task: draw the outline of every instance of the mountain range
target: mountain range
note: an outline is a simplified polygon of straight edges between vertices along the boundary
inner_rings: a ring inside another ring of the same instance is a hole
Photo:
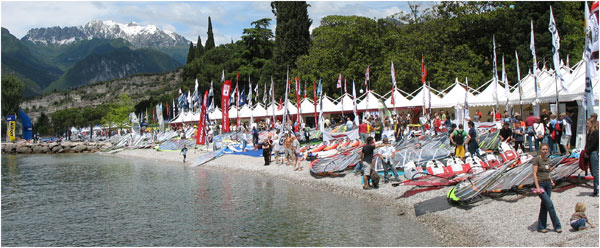
[[[185,62],[190,42],[180,35],[169,31],[162,30],[153,25],[142,26],[133,22],[126,24],[122,24],[111,21],[104,21],[94,20],[82,26],[74,27],[63,27],[35,28],[28,31],[26,35],[20,39],[11,34],[8,29],[2,28],[1,46],[2,50],[2,74],[11,74],[21,78],[25,85],[24,96],[33,96],[58,90],[68,89],[102,81],[125,77],[136,74],[145,73],[162,73],[170,71],[182,66]]]

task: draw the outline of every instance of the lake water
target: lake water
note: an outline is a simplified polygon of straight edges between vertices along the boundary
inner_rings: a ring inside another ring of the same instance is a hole
[[[68,154],[64,155],[2,155],[1,246],[440,246],[439,242],[425,226],[397,214],[397,209],[354,198],[299,186],[282,180],[202,168],[192,168],[177,164],[128,159],[92,154]]]

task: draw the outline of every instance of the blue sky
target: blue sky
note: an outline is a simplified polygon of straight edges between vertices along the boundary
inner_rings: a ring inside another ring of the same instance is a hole
[[[94,1],[90,2],[78,1],[73,2],[57,1],[28,2],[22,1],[1,1],[1,26],[6,28],[18,38],[22,37],[32,28],[58,26],[62,27],[83,25],[94,19],[107,20],[123,23],[134,21],[142,25],[152,24],[164,29],[176,32],[195,43],[199,34],[202,38],[202,42],[206,40],[208,16],[211,16],[216,43],[220,44],[240,39],[243,29],[250,27],[250,22],[263,18],[269,18],[273,19],[271,28],[275,28],[276,21],[271,11],[270,1],[149,1],[122,2],[118,1]],[[319,26],[322,17],[330,15],[355,15],[373,18],[382,18],[401,11],[408,12],[408,1],[309,1],[310,7],[308,8],[309,16],[313,21],[312,29]],[[422,5],[422,9],[429,7],[434,2],[412,2]]]

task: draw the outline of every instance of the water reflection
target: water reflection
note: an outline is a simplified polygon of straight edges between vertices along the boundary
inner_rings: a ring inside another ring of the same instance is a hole
[[[138,160],[130,160],[93,154],[75,155],[2,156],[2,245],[11,246],[365,246],[438,246],[437,241],[428,239],[432,234],[421,225],[397,216],[395,209],[290,183],[280,180],[241,173],[225,172],[212,169],[186,167],[179,164],[169,164]]]

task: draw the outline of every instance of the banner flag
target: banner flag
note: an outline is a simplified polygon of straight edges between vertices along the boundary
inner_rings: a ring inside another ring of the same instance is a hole
[[[496,110],[498,106],[498,95],[497,91],[498,87],[498,80],[497,65],[496,60],[497,62],[496,56],[496,52],[495,37],[493,34],[493,99],[495,103],[496,101]]]
[[[540,93],[540,84],[538,76],[537,63],[535,48],[534,31],[533,19],[532,21],[531,19],[531,33],[530,38],[531,36],[530,43],[530,49],[532,53],[533,65],[533,66],[534,86],[536,95],[536,100]]]
[[[271,84],[270,86],[269,93],[271,97],[272,116],[272,120],[271,127],[274,128],[275,120],[276,122],[275,113],[275,103],[274,88],[274,84],[272,76],[271,77]]]
[[[469,88],[468,79],[466,76],[465,81],[465,87],[466,91],[465,96],[465,108],[464,117],[466,118],[470,118],[469,105],[468,94]]]
[[[365,90],[366,88],[365,92],[368,92],[369,88],[368,87],[368,82],[370,79],[370,66],[368,66],[366,70],[365,77]]]
[[[354,121],[354,122],[357,127],[360,125],[357,110],[356,96],[355,83],[353,79],[352,84],[353,105]]]
[[[553,57],[553,61],[555,72],[556,77],[560,80],[562,89],[562,91],[566,93],[567,91],[566,83],[560,71],[560,59],[559,52],[558,52],[560,48],[560,39],[557,28],[554,18],[552,10],[552,7],[550,7],[550,19],[548,28],[552,35],[552,43]]]
[[[236,98],[235,105],[236,103],[236,128],[239,128],[240,121],[239,120],[239,107],[240,99],[238,83],[239,83],[239,72],[237,72],[236,81],[236,86],[235,90]]]
[[[221,98],[222,102],[221,107],[222,105],[222,112],[222,132],[225,133],[229,132],[229,118],[228,114],[229,110],[229,105],[231,86],[231,82],[230,80],[226,80],[223,84],[222,89],[222,96]]]
[[[315,128],[318,126],[317,109],[317,102],[316,85],[314,81],[313,82],[313,98],[314,112]]]
[[[598,31],[598,23],[595,14],[588,9],[587,3],[584,3],[585,7],[585,18],[586,26],[584,55],[583,58],[586,65],[585,87],[584,92],[584,101],[583,106],[587,111],[587,117],[589,118],[593,112],[593,108],[595,104],[595,101],[593,91],[593,82],[597,80],[597,73],[593,57],[594,50],[598,51],[597,37]],[[597,0],[595,3],[596,9],[597,9],[598,4]],[[594,44],[594,38],[597,41]],[[590,32],[591,36],[587,34]]]
[[[517,80],[519,96],[519,103],[522,104],[522,98],[521,100],[522,94],[521,77],[520,72],[520,68],[518,54],[516,49],[515,52],[516,63],[517,75]]]
[[[336,88],[340,88],[342,87],[341,83],[342,79],[341,73],[340,72],[337,83]]]
[[[204,98],[201,109],[200,119],[199,120],[196,139],[196,144],[204,145],[206,140],[206,117],[208,92],[206,91],[205,90]]]
[[[393,61],[391,61],[391,72],[392,86],[392,90],[391,105],[394,106],[395,104],[394,94],[396,87],[396,82],[395,71]]]

